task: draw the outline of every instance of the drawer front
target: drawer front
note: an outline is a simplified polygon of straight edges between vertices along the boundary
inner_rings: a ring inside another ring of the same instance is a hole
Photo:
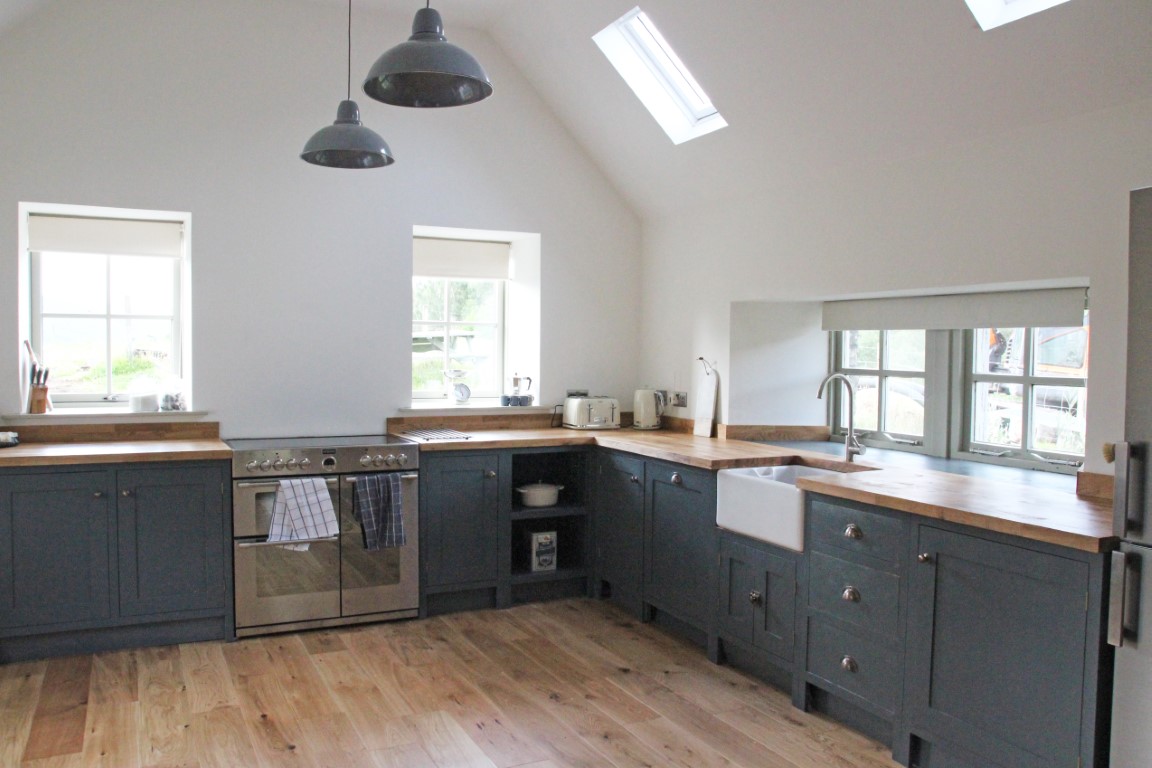
[[[861,564],[847,561],[819,552],[809,554],[810,580],[808,599],[810,607],[828,614],[840,620],[895,639],[898,635],[899,581],[898,575]]]
[[[832,503],[817,498],[811,500],[809,508],[809,540],[813,549],[851,552],[869,556],[894,564],[898,562],[902,545],[904,525],[901,520],[878,513]]]
[[[808,671],[809,675],[862,698],[889,714],[895,713],[901,682],[902,655],[896,643],[878,641],[816,619],[810,619],[808,635]]]

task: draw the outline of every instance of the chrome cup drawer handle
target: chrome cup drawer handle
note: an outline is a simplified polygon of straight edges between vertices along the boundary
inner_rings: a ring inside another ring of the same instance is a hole
[[[854,673],[858,672],[859,668],[858,662],[852,657],[848,655],[844,655],[841,660],[840,665],[842,670],[849,673]]]
[[[863,531],[856,523],[849,523],[845,528],[843,534],[845,538],[853,539],[857,540],[863,538]]]
[[[749,594],[749,602],[754,605],[760,605],[763,601],[763,596],[761,592],[753,590]]]
[[[849,602],[860,602],[861,598],[861,595],[858,589],[850,585],[845,587],[841,595],[841,600]]]

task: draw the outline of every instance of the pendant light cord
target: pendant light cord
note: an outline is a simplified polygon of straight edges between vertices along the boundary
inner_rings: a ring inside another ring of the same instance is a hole
[[[347,66],[346,89],[346,100],[350,100],[351,57],[352,31],[351,15],[352,9],[352,0],[348,1],[348,20],[347,43]]]

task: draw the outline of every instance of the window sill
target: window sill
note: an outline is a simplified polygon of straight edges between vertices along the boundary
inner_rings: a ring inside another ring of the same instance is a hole
[[[410,406],[398,409],[398,414],[443,415],[457,414],[464,412],[480,415],[496,415],[512,413],[551,413],[556,407],[551,405],[513,406],[501,406],[498,398],[473,398],[465,403],[456,403],[446,400],[434,399],[413,401]]]
[[[53,412],[42,414],[1,414],[0,419],[6,426],[57,424],[63,425],[146,422],[171,422],[200,421],[211,414],[206,411],[177,411],[131,412],[126,408],[64,408],[58,407]]]

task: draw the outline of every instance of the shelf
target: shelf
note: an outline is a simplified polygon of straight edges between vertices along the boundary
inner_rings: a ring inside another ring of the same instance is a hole
[[[588,577],[587,568],[562,568],[554,571],[532,572],[516,572],[511,575],[511,585],[517,585],[522,584],[555,581],[562,581]]]
[[[526,507],[516,506],[511,513],[511,520],[514,521],[586,516],[588,511],[581,505],[569,505],[560,504],[547,507]]]

